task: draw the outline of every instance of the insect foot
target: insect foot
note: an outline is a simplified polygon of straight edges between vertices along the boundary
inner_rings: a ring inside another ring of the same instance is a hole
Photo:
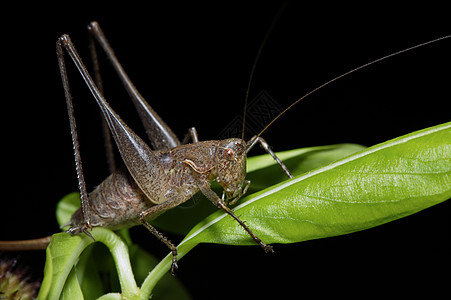
[[[175,270],[178,269],[177,258],[177,247],[166,237],[154,227],[148,223],[145,219],[145,213],[141,213],[140,218],[141,221],[146,228],[155,236],[168,247],[171,252],[173,257],[172,259],[171,272],[173,276],[175,274]]]
[[[171,273],[174,277],[175,275],[175,270],[179,269],[178,268],[177,259],[176,255],[173,254],[171,269]]]
[[[267,253],[275,253],[275,251],[274,251],[272,246],[270,245],[268,245],[262,242],[261,239],[260,239],[254,235],[253,237],[254,241],[262,247],[266,254]]]
[[[271,245],[267,245],[263,243],[261,243],[262,248],[264,249],[265,253],[272,253],[272,254],[276,252],[274,251],[272,246]]]
[[[84,224],[70,228],[65,232],[68,233],[71,235],[78,234],[83,232],[85,234],[94,241],[96,241],[89,231],[88,229],[90,229],[90,226],[86,224]]]

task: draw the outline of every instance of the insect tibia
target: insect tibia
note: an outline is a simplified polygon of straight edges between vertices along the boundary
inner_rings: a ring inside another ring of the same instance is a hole
[[[172,259],[171,272],[173,276],[175,274],[175,270],[178,269],[177,251],[177,247],[166,237],[154,227],[148,223],[145,219],[145,218],[144,214],[141,214],[141,221],[146,228],[163,243],[169,248],[171,252],[173,257]]]

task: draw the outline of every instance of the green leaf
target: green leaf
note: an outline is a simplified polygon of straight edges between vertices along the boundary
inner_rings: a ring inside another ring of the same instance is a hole
[[[74,265],[85,248],[93,241],[88,238],[79,235],[75,236],[71,236],[66,233],[60,233],[53,235],[50,243],[46,250],[46,262],[44,270],[44,278],[39,292],[38,299],[58,299],[65,285],[67,279]],[[73,282],[69,286],[69,288],[74,287]]]
[[[287,151],[285,161],[297,176],[293,179],[275,185],[246,197],[234,210],[265,243],[289,243],[344,234],[376,226],[411,214],[451,198],[451,123],[447,123],[412,133],[369,148],[335,161],[338,157],[342,157],[361,149],[361,146],[348,144]],[[254,243],[243,229],[231,218],[221,211],[217,211],[195,225],[178,247],[179,259],[199,243],[219,243],[237,245],[253,245]],[[171,254],[167,255],[145,279],[139,292],[131,275],[125,244],[116,237],[105,235],[102,240],[112,252],[121,280],[121,285],[131,297],[147,298],[157,283],[169,270],[171,263]],[[48,295],[60,295],[54,291],[62,288],[61,278],[67,278],[79,250],[86,238],[67,246],[60,254],[57,250],[64,238],[59,236],[48,249],[48,259],[39,299],[46,299]],[[265,186],[280,176],[280,169],[276,172],[272,163],[261,158],[250,159],[250,176],[257,187]],[[150,267],[153,263],[143,256],[133,260]],[[119,294],[108,294],[101,297],[117,299]],[[92,233],[96,237],[96,230],[113,233],[105,229],[95,228]],[[139,277],[140,282],[145,274],[141,269]],[[70,214],[66,212],[65,220]],[[78,290],[74,283],[74,290]]]
[[[68,295],[68,291],[62,289],[67,287],[72,290],[75,286],[72,282],[66,286],[66,281],[71,280],[68,276],[79,259],[81,254],[94,241],[85,235],[76,235],[72,236],[66,233],[60,233],[52,236],[52,239],[47,249],[46,265],[44,271],[44,279],[37,299],[58,299],[61,294]],[[123,296],[131,299],[139,294],[139,290],[134,279],[130,263],[127,246],[115,233],[107,229],[101,228],[93,228],[91,234],[97,241],[101,242],[107,246],[114,260]],[[80,274],[79,282],[84,282],[83,271]]]
[[[265,243],[290,243],[345,234],[373,227],[409,215],[451,198],[451,122],[406,135],[372,147],[345,158],[249,196],[233,210]],[[179,246],[179,252],[184,252],[184,248],[190,249],[199,243],[216,243],[238,245],[250,245],[254,244],[247,233],[231,218],[222,212],[216,212],[195,226]]]
[[[339,145],[321,146],[297,149],[277,153],[277,155],[287,166],[293,175],[298,175],[340,159],[361,150],[366,147],[354,144],[337,144]],[[164,231],[185,235],[189,232],[189,230],[212,213],[219,209],[214,205],[199,192],[190,200],[180,206],[173,209],[167,212],[153,221],[152,224]],[[249,157],[247,161],[247,178],[251,183],[248,194],[258,191],[278,183],[287,179],[286,175],[275,161],[269,154]],[[212,188],[220,195],[222,192],[222,188],[213,181]]]
[[[303,148],[280,152],[276,154],[284,163],[295,177],[296,176],[326,165],[333,162],[367,148],[356,144],[338,144],[332,145],[322,146]],[[287,179],[286,175],[275,161],[269,154],[249,157],[247,161],[247,170],[248,174],[246,178],[252,182],[248,192],[250,193],[259,191],[270,186],[274,185]]]
[[[40,291],[39,299],[47,299],[49,295],[65,297],[71,299],[95,299],[102,296],[98,299],[120,299],[121,294],[111,293],[101,296],[105,291],[100,278],[110,277],[107,285],[115,290],[120,290],[120,287],[115,288],[119,282],[117,273],[121,276],[123,284],[128,277],[128,290],[137,296],[144,296],[136,291],[135,281],[141,284],[152,269],[159,261],[130,241],[129,231],[125,229],[118,232],[129,248],[130,254],[130,261],[125,248],[125,244],[117,246],[119,239],[114,233],[108,230],[102,229],[106,238],[99,239],[103,241],[107,240],[105,246],[96,243],[88,247],[92,240],[83,235],[72,236],[63,233],[52,236],[52,241],[47,250],[48,251],[44,281]],[[158,299],[190,299],[189,294],[180,282],[170,274],[166,274],[153,292],[154,296]],[[67,195],[59,201],[56,212],[59,225],[67,224],[72,215],[80,206],[80,200],[79,193],[74,192]],[[92,235],[98,240],[97,228]],[[133,276],[130,271],[130,262],[133,267]],[[73,267],[76,263],[76,271],[74,276]],[[106,245],[111,253],[112,251],[113,257],[108,253]],[[85,238],[87,244],[82,243]],[[118,262],[116,265],[113,258]]]
[[[79,282],[78,282],[76,274],[75,269],[72,269],[65,283],[65,285],[59,299],[63,300],[70,299],[81,299],[79,300],[85,299],[83,296]]]
[[[92,255],[93,251],[102,244],[98,243],[97,244],[93,244],[87,247],[81,255],[77,263],[75,268],[72,269],[76,271],[76,275],[83,295],[85,300],[96,299],[106,292],[103,289],[102,281],[98,267],[99,263],[99,260],[102,260],[103,256],[97,255]],[[114,263],[113,266],[114,269]]]
[[[65,233],[55,234],[47,250],[47,256],[43,282],[40,291],[38,299],[94,299],[121,299],[121,295],[130,299],[148,299],[151,291],[146,295],[137,288],[135,280],[141,283],[146,277],[158,261],[136,245],[132,244],[127,230],[120,230],[121,238],[111,231],[103,228],[94,228],[91,232],[95,239],[102,243],[95,243],[84,234],[71,236]],[[159,299],[190,299],[190,296],[178,280],[169,274],[165,274],[160,283],[152,294]],[[58,204],[57,211],[59,224],[67,223],[71,215],[80,206],[79,193],[71,193],[63,198]],[[113,291],[121,291],[121,293],[111,293],[102,295],[105,291],[104,283],[113,288]],[[127,255],[130,250],[131,256]],[[134,267],[132,272],[131,263]]]

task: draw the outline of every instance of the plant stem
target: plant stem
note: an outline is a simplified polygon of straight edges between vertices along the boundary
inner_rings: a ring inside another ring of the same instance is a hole
[[[139,294],[139,290],[137,286],[131,266],[128,248],[124,242],[115,234],[109,230],[102,228],[94,228],[92,233],[95,238],[107,246],[113,257],[117,270],[122,292],[123,297],[127,299],[132,299]]]

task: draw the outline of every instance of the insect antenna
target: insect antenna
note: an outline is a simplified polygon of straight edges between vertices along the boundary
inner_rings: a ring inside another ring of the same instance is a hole
[[[360,66],[350,70],[327,81],[315,88],[310,91],[295,101],[282,111],[258,133],[257,137],[261,136],[272,124],[298,103],[319,90],[331,84],[336,81],[345,77],[355,72],[387,59],[421,47],[434,43],[447,39],[451,37],[451,35],[441,37],[404,49],[390,54],[374,60],[364,64]]]
[[[245,97],[243,112],[242,136],[241,139],[244,140],[246,115],[248,101],[251,84],[253,79],[256,67],[259,59],[268,39],[274,28],[280,18],[286,7],[289,1],[285,1],[281,6],[278,11],[268,29],[261,43],[253,63],[248,82],[246,90]]]

